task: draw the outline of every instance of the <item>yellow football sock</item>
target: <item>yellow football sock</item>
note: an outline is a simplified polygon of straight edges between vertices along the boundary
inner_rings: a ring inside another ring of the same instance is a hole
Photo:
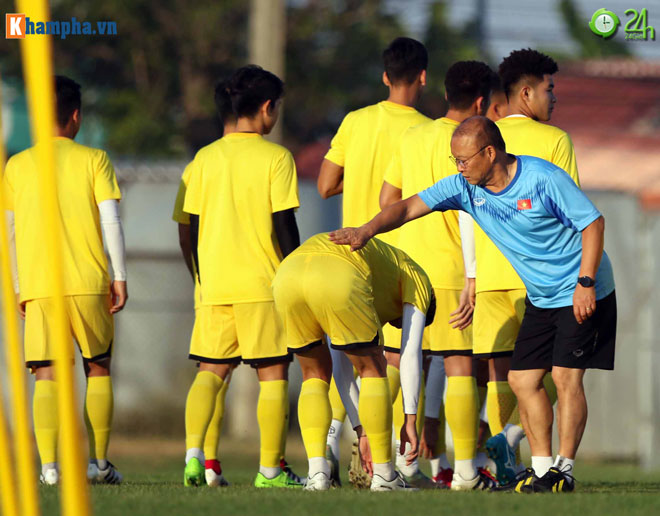
[[[106,460],[109,441],[114,404],[113,393],[112,380],[110,376],[88,377],[86,396],[84,410],[84,416],[87,427],[91,459]]]
[[[390,396],[390,391],[387,378],[371,378],[361,378],[361,384],[359,404],[359,417],[368,438],[371,449],[373,462],[377,465],[391,461],[392,451],[391,447],[392,423],[392,406]]]
[[[286,443],[289,431],[290,413],[290,405],[288,401],[288,382],[287,384],[287,401],[285,405],[285,420],[282,426],[282,432],[280,440],[279,456],[281,460],[285,460]]]
[[[390,399],[392,400],[392,403],[394,403],[400,391],[400,371],[395,367],[387,364],[387,377],[390,395]]]
[[[547,373],[544,377],[543,381],[544,385],[549,397],[551,405],[554,405],[557,400],[557,390],[554,381],[553,381],[551,373]]]
[[[398,394],[394,400],[392,408],[393,418],[394,434],[396,439],[399,439],[401,429],[404,424],[405,419],[404,417],[404,413],[401,390],[399,389]],[[392,392],[390,389],[390,394]]]
[[[423,376],[420,383],[420,389],[418,407],[416,425],[418,436],[420,439],[423,430],[425,414],[425,380]]]
[[[57,385],[55,381],[45,380],[37,380],[35,384],[33,399],[33,415],[35,436],[42,465],[57,462],[58,424],[57,399]]]
[[[337,389],[334,378],[334,376],[331,380],[329,391],[329,398],[332,411],[332,419],[339,421],[344,422],[346,415],[346,411]]]
[[[216,396],[215,405],[212,417],[210,421],[205,434],[203,447],[204,455],[206,460],[212,460],[217,459],[219,442],[223,421],[225,409],[225,398],[229,383],[223,380],[221,388]]]
[[[447,452],[446,444],[446,426],[445,411],[444,402],[440,406],[438,429],[438,438],[434,448],[434,457],[437,457]]]
[[[483,405],[486,401],[487,397],[487,386],[477,385],[478,398],[479,408],[480,411],[483,406]]]
[[[186,403],[185,416],[186,440],[186,449],[202,448],[206,432],[215,410],[217,396],[224,383],[220,377],[209,371],[200,371],[197,374],[189,391]]]
[[[470,376],[448,376],[447,381],[447,390],[445,412],[447,421],[453,436],[455,460],[466,460],[475,459],[478,430],[479,411],[478,406],[478,394],[475,377]]]
[[[303,441],[308,458],[325,457],[326,438],[332,417],[332,413],[328,395],[329,383],[317,378],[313,378],[303,381],[298,402],[298,418]]]
[[[260,432],[260,465],[266,467],[279,467],[281,454],[282,436],[287,424],[288,402],[288,380],[273,380],[271,381],[260,381],[260,390],[257,408],[257,416]]]
[[[492,381],[488,383],[487,408],[489,426],[492,436],[500,433],[511,417],[512,414],[517,405],[517,399],[507,381]]]

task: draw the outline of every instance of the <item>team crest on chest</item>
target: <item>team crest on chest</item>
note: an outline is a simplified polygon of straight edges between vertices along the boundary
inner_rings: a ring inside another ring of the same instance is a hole
[[[532,208],[532,204],[531,199],[523,199],[517,201],[517,210],[528,210]]]

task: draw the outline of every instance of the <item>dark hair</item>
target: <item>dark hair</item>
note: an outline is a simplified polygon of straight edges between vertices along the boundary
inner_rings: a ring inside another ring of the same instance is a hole
[[[461,123],[454,132],[453,137],[472,136],[475,138],[478,147],[492,146],[499,150],[506,152],[506,146],[504,140],[498,127],[493,121],[483,116],[472,116]]]
[[[232,76],[228,83],[228,89],[234,114],[238,117],[250,117],[255,115],[263,104],[269,99],[273,105],[284,94],[284,83],[276,75],[263,69],[259,66],[255,65],[248,65],[237,70]]]
[[[76,109],[81,110],[81,85],[66,76],[57,75],[55,78],[55,88],[57,108],[56,118],[57,124],[60,128],[64,128],[67,124]]]
[[[428,68],[428,54],[424,45],[418,41],[411,38],[403,37],[397,37],[383,52],[383,59],[384,69],[390,82],[394,84],[401,82],[408,84],[413,83],[420,73]]]
[[[233,110],[231,98],[228,89],[228,80],[221,80],[216,84],[214,98],[215,103],[220,122],[223,125],[229,122],[235,121],[236,117]]]
[[[445,89],[450,107],[460,110],[466,110],[477,98],[482,97],[488,102],[492,86],[497,83],[497,77],[493,70],[485,63],[478,61],[460,61],[453,64],[447,72],[445,79]]]
[[[502,82],[502,86],[508,98],[512,91],[513,86],[526,76],[531,76],[543,81],[543,76],[547,74],[552,75],[558,71],[558,66],[554,59],[549,56],[530,48],[513,51],[499,64],[499,75]]]

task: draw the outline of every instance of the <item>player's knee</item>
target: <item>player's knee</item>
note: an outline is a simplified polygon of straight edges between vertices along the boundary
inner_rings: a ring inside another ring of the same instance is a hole
[[[400,354],[395,352],[385,351],[385,356],[387,364],[388,365],[397,368],[395,369],[400,369]]]
[[[85,373],[87,377],[95,377],[110,376],[110,358],[108,358],[103,360],[95,362],[91,362],[87,361],[85,364]]]
[[[578,369],[560,368],[555,367],[552,371],[552,378],[556,386],[559,396],[563,393],[578,393],[584,390],[582,381],[583,375],[583,371]]]
[[[542,388],[542,381],[539,381],[536,375],[528,371],[509,371],[508,376],[508,382],[515,395],[518,397],[533,393]]]
[[[37,381],[46,380],[52,381],[55,379],[54,370],[54,366],[46,366],[42,367],[38,367],[34,368],[33,373]]]

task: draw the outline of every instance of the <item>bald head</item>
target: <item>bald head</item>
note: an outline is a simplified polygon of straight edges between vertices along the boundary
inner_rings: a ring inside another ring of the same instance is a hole
[[[496,124],[489,119],[483,116],[474,116],[467,119],[460,124],[453,134],[452,139],[464,138],[472,141],[477,148],[482,148],[488,146],[492,146],[496,149],[501,151],[506,152],[506,147],[500,131]]]

